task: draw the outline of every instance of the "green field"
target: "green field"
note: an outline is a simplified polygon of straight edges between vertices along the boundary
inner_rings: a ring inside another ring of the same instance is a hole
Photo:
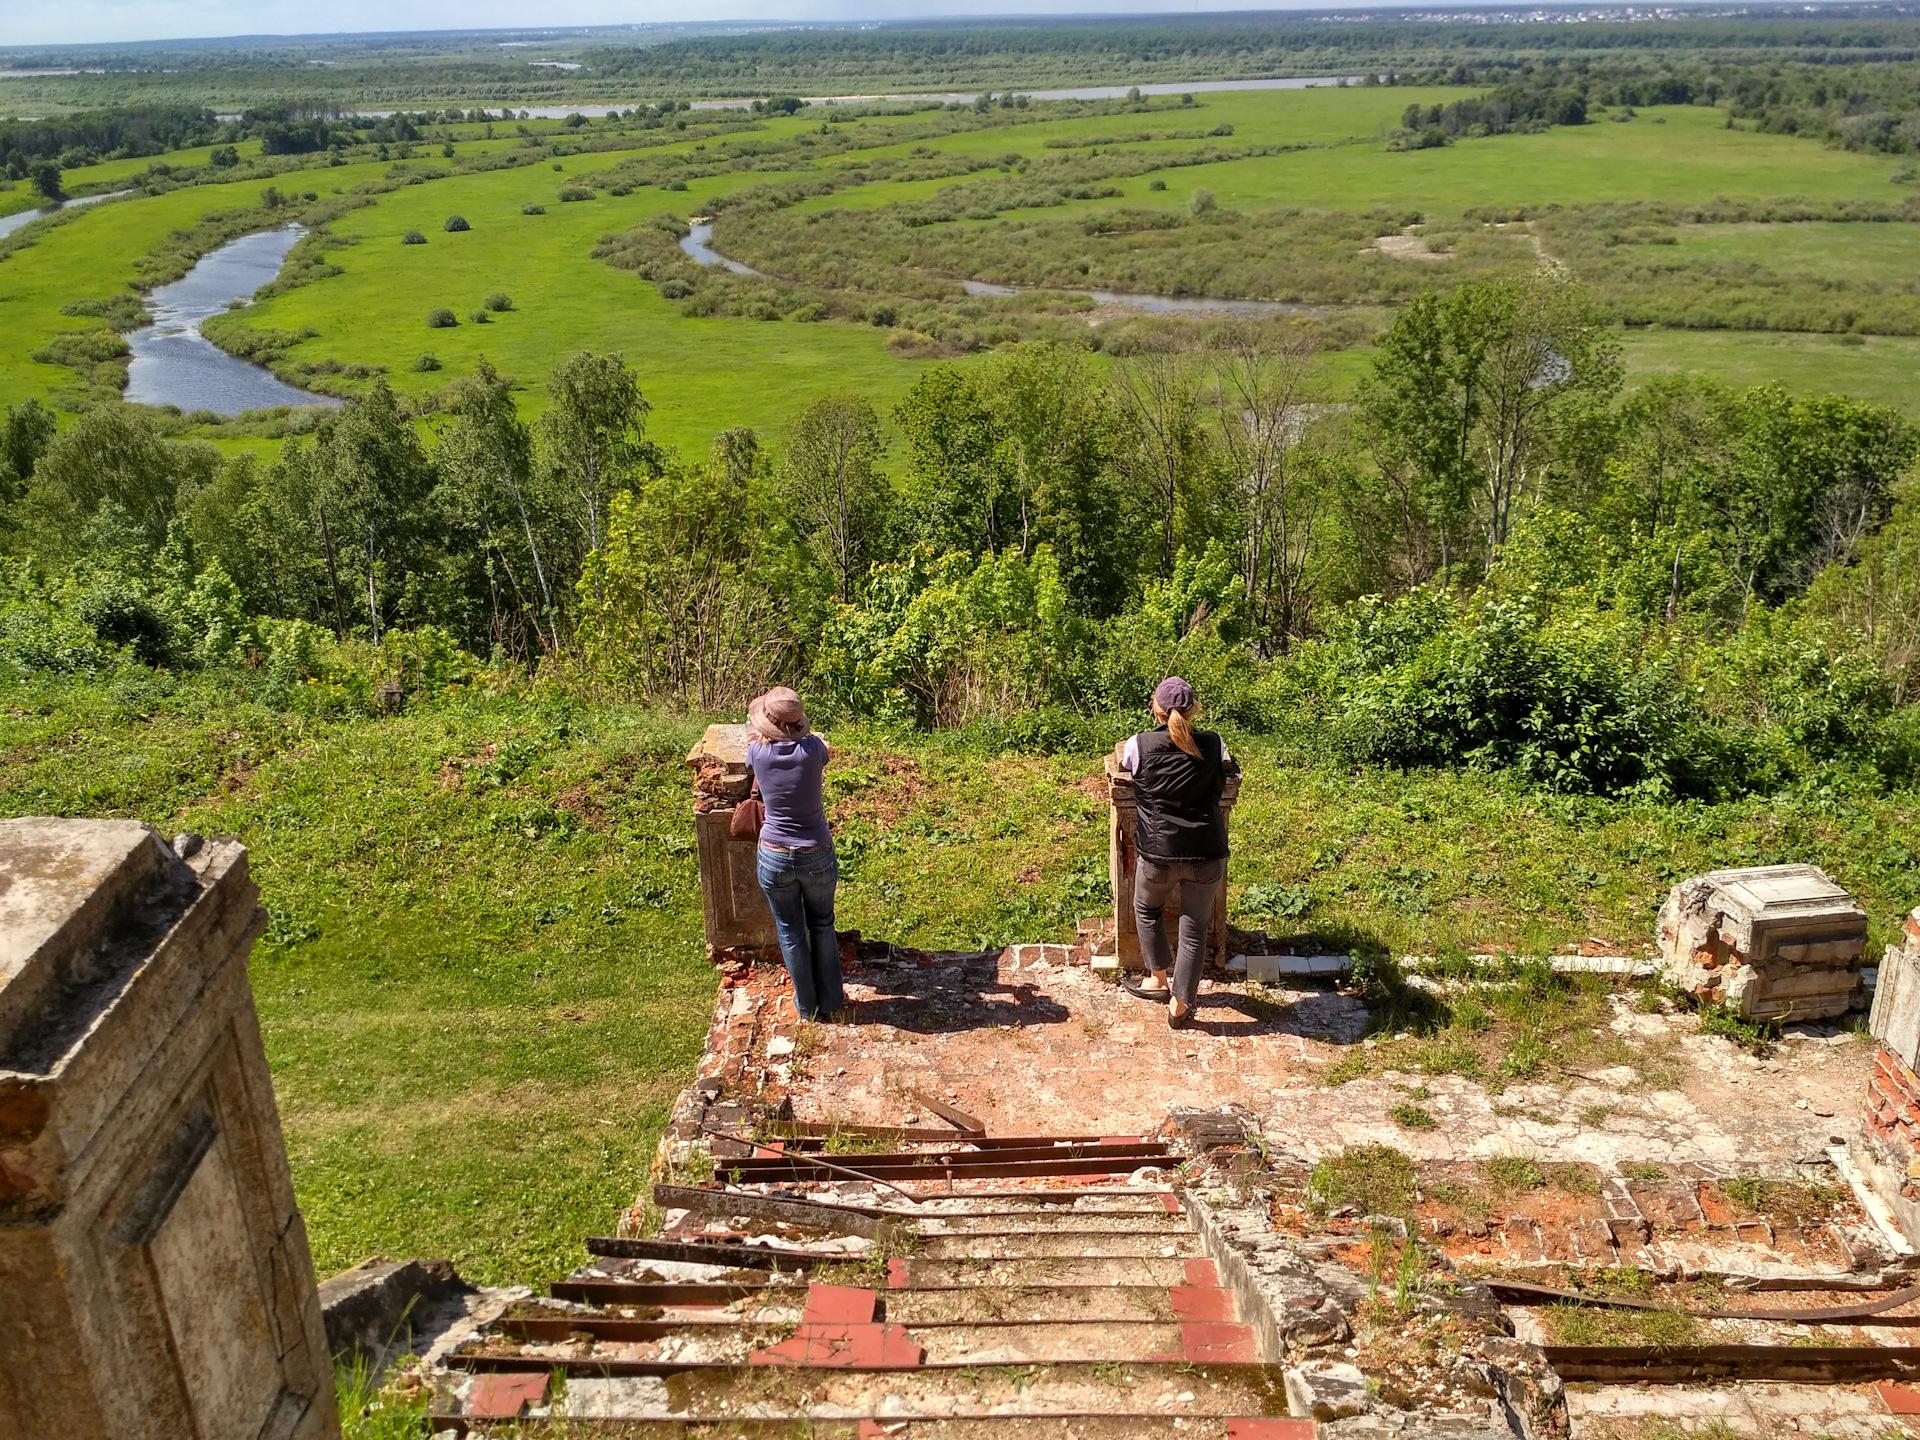
[[[730,170],[677,193],[646,185],[627,196],[559,204],[559,184],[639,156],[715,154],[721,147],[703,139],[441,179],[387,193],[332,226],[353,244],[333,257],[345,272],[261,305],[248,319],[256,328],[319,332],[288,352],[292,365],[326,361],[383,366],[397,390],[424,394],[468,370],[480,353],[520,380],[527,410],[542,408],[544,376],[556,360],[583,347],[622,351],[641,373],[658,439],[697,450],[718,430],[741,423],[773,432],[817,392],[855,388],[885,409],[925,363],[890,352],[887,332],[866,325],[689,318],[646,282],[591,258],[598,239],[662,212],[687,218],[712,198],[758,182],[803,178],[915,152],[1034,156],[1103,148],[1186,152],[1203,144],[1313,147],[1158,172],[1167,188],[1151,191],[1148,174],[1120,179],[1121,198],[1074,202],[1039,213],[1068,217],[1122,206],[1181,207],[1203,186],[1228,208],[1416,209],[1437,222],[1474,207],[1666,200],[1900,200],[1888,158],[1825,148],[1809,141],[1726,128],[1721,110],[1681,105],[1642,110],[1633,120],[1461,141],[1444,149],[1390,152],[1384,138],[1407,104],[1446,101],[1472,92],[1457,89],[1359,88],[1200,94],[1196,106],[1065,118],[1041,108],[995,116],[1015,123],[935,135],[941,112],[834,126],[849,137],[878,125],[929,132],[874,148],[772,161],[798,169]],[[261,182],[199,186],[105,205],[0,262],[0,404],[68,386],[70,373],[29,359],[51,334],[85,324],[59,313],[68,301],[107,296],[134,279],[133,261],[209,210],[255,203]],[[1855,347],[1817,336],[1708,331],[1633,331],[1624,338],[1632,370],[1711,369],[1741,382],[1775,378],[1795,388],[1839,388],[1913,409],[1913,341],[1875,337]],[[1916,271],[1908,225],[1683,226],[1681,253],[1809,275],[1910,284]],[[804,201],[800,209],[861,209],[928,197],[955,181],[875,182]],[[388,172],[386,163],[363,162],[280,177],[281,188],[347,189]],[[70,173],[70,181],[94,189],[144,172],[145,160],[109,162]],[[817,111],[767,122],[748,135],[785,142],[819,129]],[[484,327],[463,320],[492,291],[511,294],[517,308]],[[519,140],[481,141],[469,126],[458,138],[462,154],[504,151]],[[428,330],[426,314],[442,305],[464,318],[456,330]],[[1340,355],[1330,365],[1342,382],[1358,371],[1357,356]],[[178,166],[205,162],[206,147],[160,159]],[[1233,134],[1203,141],[1166,135],[1224,127]],[[449,215],[464,214],[474,229],[450,235],[441,228]],[[424,351],[445,367],[429,374],[411,368]],[[435,146],[421,144],[413,170],[434,162]],[[409,228],[429,237],[424,247],[398,243]],[[0,194],[0,207],[25,195],[23,187]],[[546,215],[522,215],[525,203],[545,204]]]

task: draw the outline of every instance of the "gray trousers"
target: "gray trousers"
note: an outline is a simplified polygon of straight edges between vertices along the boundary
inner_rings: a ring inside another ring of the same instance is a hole
[[[1143,855],[1137,856],[1133,894],[1133,910],[1143,958],[1149,969],[1160,974],[1172,968],[1172,992],[1190,1007],[1196,1002],[1205,956],[1207,934],[1217,894],[1225,878],[1226,860],[1160,861]],[[1164,917],[1165,906],[1177,893],[1179,906],[1177,960],[1170,952]]]

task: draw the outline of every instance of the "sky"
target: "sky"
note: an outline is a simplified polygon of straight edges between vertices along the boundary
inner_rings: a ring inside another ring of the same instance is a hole
[[[531,10],[524,0],[329,0],[322,6],[277,0],[19,0],[0,0],[0,46],[258,35],[524,27],[531,21],[543,26],[718,21],[744,18],[779,20],[903,19],[937,15],[1105,13],[1144,13],[1299,8],[1302,0],[1107,0],[835,0],[581,0],[549,0]]]

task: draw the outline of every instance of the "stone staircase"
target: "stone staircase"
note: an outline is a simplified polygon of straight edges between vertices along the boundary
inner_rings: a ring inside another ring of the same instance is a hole
[[[606,1254],[539,1298],[515,1306],[476,1343],[451,1358],[433,1424],[439,1430],[480,1434],[518,1422],[533,1434],[567,1420],[570,1435],[1007,1437],[1188,1437],[1192,1440],[1312,1440],[1313,1420],[1288,1418],[1284,1384],[1173,1190],[1149,1183],[1100,1183],[1033,1176],[969,1192],[927,1195],[917,1203],[859,1182],[814,1187],[808,1199],[775,1202],[801,1222],[727,1213],[728,1192],[705,1190],[704,1215],[672,1210],[658,1239],[592,1242]],[[712,1245],[734,1246],[744,1263],[729,1266],[666,1258],[676,1252],[707,1256]],[[1121,1175],[1144,1160],[1132,1153],[1112,1162]]]

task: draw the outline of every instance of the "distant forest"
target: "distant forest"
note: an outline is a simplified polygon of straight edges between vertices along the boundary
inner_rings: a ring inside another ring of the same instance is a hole
[[[1736,17],[1601,23],[1509,23],[1420,19],[1407,12],[1357,12],[1344,16],[1253,15],[933,23],[689,33],[692,27],[592,31],[564,39],[498,32],[0,50],[0,68],[100,72],[34,75],[0,82],[0,113],[187,102],[229,112],[301,98],[357,105],[443,103],[552,104],[836,92],[1057,86],[1340,74],[1491,84],[1540,63],[1646,80],[1670,73],[1723,94],[1732,76],[1784,78],[1797,94],[1801,69],[1867,72],[1909,65],[1920,52],[1920,8],[1893,6],[1755,9]]]

